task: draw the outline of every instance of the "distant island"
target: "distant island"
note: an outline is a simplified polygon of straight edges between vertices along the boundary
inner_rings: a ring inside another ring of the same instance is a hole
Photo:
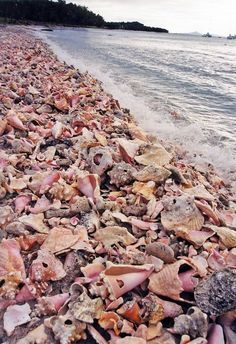
[[[67,4],[64,0],[59,0],[55,1],[49,0],[0,0],[0,23],[21,24],[42,24],[59,25],[83,27],[91,27],[113,29],[133,30],[138,31],[161,32],[168,33],[168,30],[160,28],[146,26],[138,22],[106,22],[103,17],[92,12],[86,7],[71,3]]]

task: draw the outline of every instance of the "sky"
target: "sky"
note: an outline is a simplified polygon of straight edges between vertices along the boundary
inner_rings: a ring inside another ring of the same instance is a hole
[[[106,21],[139,21],[146,25],[166,28],[171,32],[187,33],[195,31],[203,33],[208,32],[221,35],[236,34],[236,0],[66,0],[68,3],[71,2],[88,7],[92,11],[103,16]]]

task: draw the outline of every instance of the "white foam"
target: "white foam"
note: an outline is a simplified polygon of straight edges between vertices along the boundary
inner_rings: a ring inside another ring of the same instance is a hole
[[[44,40],[51,48],[60,60],[76,67],[82,72],[87,71],[99,80],[103,82],[104,89],[118,99],[122,107],[129,108],[134,115],[141,127],[150,133],[157,135],[162,138],[178,144],[187,150],[187,154],[189,161],[201,164],[212,163],[217,171],[226,181],[231,183],[233,189],[236,193],[236,158],[231,149],[223,146],[219,146],[220,142],[215,142],[211,143],[210,133],[205,133],[203,129],[196,123],[191,123],[184,121],[175,123],[166,109],[162,107],[157,111],[152,110],[145,102],[145,99],[142,98],[142,94],[138,97],[134,95],[131,89],[125,85],[117,84],[108,72],[105,73],[97,64],[90,64],[86,61],[73,57],[67,52],[41,32],[37,32],[37,36]]]

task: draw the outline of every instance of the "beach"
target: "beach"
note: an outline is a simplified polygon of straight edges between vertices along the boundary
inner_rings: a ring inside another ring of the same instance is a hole
[[[27,28],[0,27],[0,222],[1,230],[0,257],[0,337],[3,343],[28,343],[47,344],[52,343],[149,344],[233,344],[236,340],[234,327],[236,316],[236,200],[229,183],[216,174],[213,164],[203,165],[186,160],[185,152],[177,146],[144,132],[128,109],[123,109],[115,98],[104,90],[101,82],[90,75],[60,61],[43,41],[36,37]]]

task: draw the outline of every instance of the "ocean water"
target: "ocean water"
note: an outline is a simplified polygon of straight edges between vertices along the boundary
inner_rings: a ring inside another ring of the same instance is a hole
[[[223,38],[205,38],[196,36],[176,34],[165,34],[125,31],[116,30],[112,31],[96,29],[57,29],[52,32],[40,34],[50,45],[59,58],[75,66],[83,72],[88,71],[104,83],[104,88],[118,98],[121,105],[130,109],[142,127],[152,133],[181,145],[188,151],[189,158],[194,157],[194,161],[213,163],[220,173],[232,180],[236,178],[236,52],[236,41],[230,41]]]

